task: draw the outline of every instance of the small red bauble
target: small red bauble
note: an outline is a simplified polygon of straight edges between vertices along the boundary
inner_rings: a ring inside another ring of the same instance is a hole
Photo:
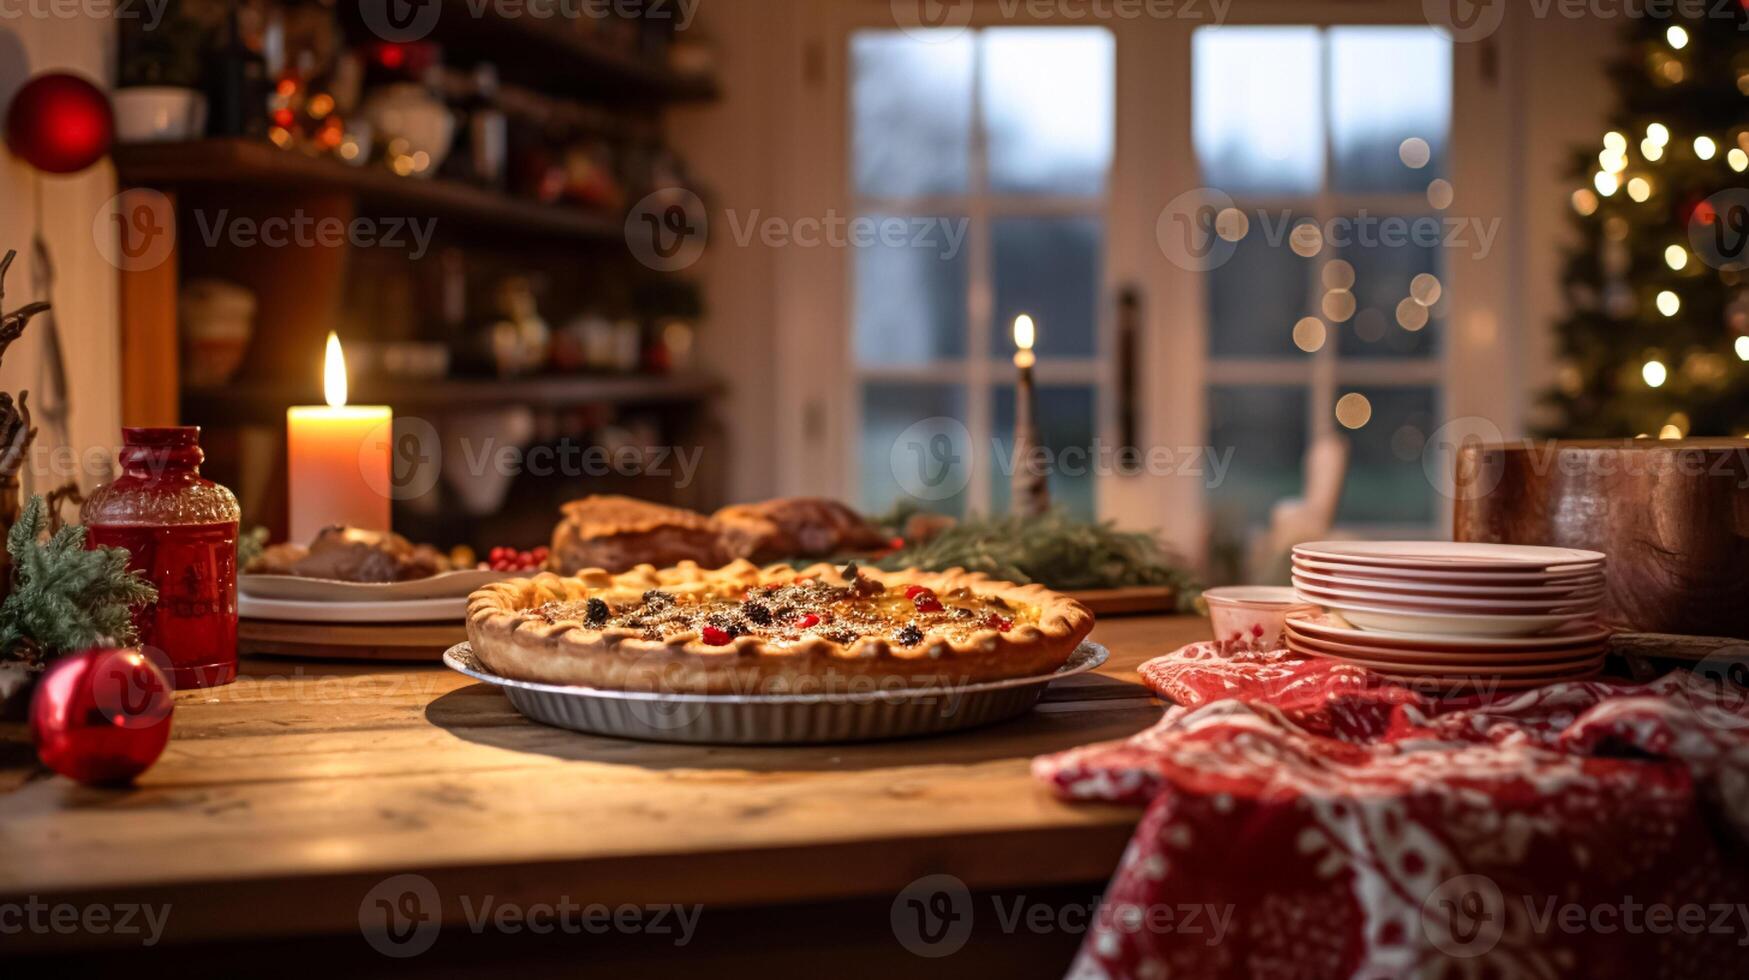
[[[50,769],[82,783],[97,785],[125,783],[147,770],[160,757],[170,736],[174,689],[161,669],[137,649],[99,649],[66,656],[55,662],[42,677],[33,696],[30,721],[38,758]]]
[[[57,174],[73,173],[87,168],[108,153],[113,137],[113,116],[109,100],[99,88],[77,74],[41,73],[22,86],[13,97],[6,117],[6,142],[11,152],[40,170]]]

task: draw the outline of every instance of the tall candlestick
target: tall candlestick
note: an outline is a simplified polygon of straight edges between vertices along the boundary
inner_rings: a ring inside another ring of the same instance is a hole
[[[308,544],[325,526],[336,525],[383,531],[391,530],[390,506],[392,410],[386,406],[347,406],[347,381],[343,354],[337,335],[329,333],[324,365],[326,406],[297,406],[287,410],[290,541]]]
[[[1037,431],[1035,393],[1032,369],[1037,360],[1033,351],[1036,329],[1032,317],[1022,314],[1015,319],[1013,333],[1017,350],[1013,360],[1019,371],[1015,408],[1015,448],[1014,467],[1011,479],[1011,512],[1023,516],[1040,516],[1049,511],[1048,468],[1041,457],[1042,449]]]

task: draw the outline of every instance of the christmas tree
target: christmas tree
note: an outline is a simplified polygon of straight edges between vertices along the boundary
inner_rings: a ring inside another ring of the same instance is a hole
[[[1749,14],[1734,3],[1726,9],[1709,5],[1705,18],[1629,18],[1622,53],[1609,68],[1618,103],[1600,145],[1576,152],[1572,173],[1578,185],[1570,200],[1581,240],[1567,256],[1563,273],[1570,313],[1557,325],[1561,364],[1557,388],[1545,397],[1559,418],[1548,433],[1565,437],[1625,437],[1739,436],[1749,433],[1749,249],[1749,55]]]

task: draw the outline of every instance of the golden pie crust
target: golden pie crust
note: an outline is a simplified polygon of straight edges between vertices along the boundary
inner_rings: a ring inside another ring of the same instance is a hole
[[[708,644],[690,628],[656,640],[627,627],[592,628],[581,618],[552,621],[540,612],[547,603],[574,603],[599,598],[616,608],[638,604],[652,588],[678,597],[739,599],[753,587],[789,585],[802,578],[837,587],[851,584],[837,567],[823,564],[799,570],[780,565],[762,569],[744,560],[710,571],[690,562],[660,570],[648,564],[618,575],[594,568],[568,578],[549,573],[491,584],[470,595],[466,629],[475,655],[490,671],[510,679],[605,689],[698,694],[785,694],[950,685],[1046,674],[1061,667],[1093,628],[1094,616],[1083,604],[1038,585],[1021,586],[958,570],[942,572],[860,570],[860,575],[892,590],[917,585],[945,596],[963,588],[975,597],[997,597],[1016,612],[1008,631],[976,625],[948,634],[926,631],[920,641],[906,647],[882,635],[866,635],[846,644],[811,634],[793,642],[779,642],[744,634],[723,645]]]

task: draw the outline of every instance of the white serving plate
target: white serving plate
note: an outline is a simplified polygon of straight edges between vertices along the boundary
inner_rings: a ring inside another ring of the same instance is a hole
[[[1330,561],[1294,556],[1292,562],[1294,569],[1334,574],[1418,582],[1440,582],[1462,585],[1506,587],[1522,585],[1541,586],[1556,586],[1603,580],[1604,566],[1598,565],[1550,570],[1499,571],[1470,571],[1456,568],[1436,569],[1401,568]]]
[[[239,618],[320,624],[397,623],[422,622],[460,622],[465,619],[467,596],[373,602],[346,602],[275,599],[246,595],[238,595]]]
[[[710,695],[625,691],[538,683],[503,678],[479,663],[466,642],[450,649],[442,656],[445,664],[459,673],[501,688],[514,707],[533,721],[592,734],[651,741],[705,744],[795,744],[860,741],[944,733],[994,723],[1024,714],[1037,703],[1049,682],[1097,669],[1110,655],[1101,645],[1083,641],[1062,668],[1045,675],[939,688],[874,689],[865,692],[773,695]]]
[[[1481,585],[1447,584],[1443,582],[1377,578],[1359,575],[1321,572],[1295,566],[1293,573],[1294,581],[1305,580],[1309,585],[1335,590],[1361,590],[1405,596],[1419,596],[1453,598],[1499,598],[1517,601],[1534,599],[1587,598],[1605,592],[1605,580],[1601,575],[1586,579],[1573,579],[1571,584],[1539,585]]]
[[[1327,655],[1293,640],[1289,651],[1304,656],[1337,661],[1366,669],[1394,683],[1417,692],[1444,696],[1478,694],[1489,695],[1504,691],[1521,691],[1552,684],[1587,680],[1596,676],[1601,670],[1601,660],[1567,671],[1543,673],[1505,673],[1488,669],[1414,672],[1386,665],[1376,666],[1346,657]]]
[[[1496,673],[1561,673],[1601,664],[1607,649],[1601,644],[1570,650],[1530,652],[1513,654],[1426,654],[1388,648],[1371,648],[1353,644],[1319,640],[1296,632],[1289,632],[1290,649],[1301,647],[1327,655],[1362,662],[1367,666],[1406,673],[1474,671]]]
[[[1574,647],[1608,640],[1611,632],[1593,623],[1575,623],[1562,630],[1535,636],[1517,637],[1452,636],[1359,629],[1343,620],[1291,612],[1287,618],[1288,625],[1309,636],[1374,646],[1395,646],[1403,648],[1458,652],[1475,651],[1548,650]]]
[[[1458,636],[1526,637],[1546,633],[1578,620],[1587,619],[1587,614],[1497,615],[1493,614],[1421,612],[1397,609],[1342,600],[1321,602],[1325,607],[1338,611],[1348,623],[1365,630],[1377,630],[1416,635],[1445,637]]]
[[[1565,613],[1581,615],[1601,609],[1603,594],[1596,591],[1585,597],[1519,601],[1493,598],[1476,599],[1410,596],[1366,590],[1343,590],[1319,587],[1304,582],[1295,576],[1296,593],[1305,601],[1320,605],[1344,602],[1354,602],[1374,607],[1407,611],[1469,613],[1492,615],[1536,615]]]
[[[238,576],[239,594],[260,598],[320,602],[373,603],[464,597],[482,586],[515,577],[536,574],[532,572],[502,572],[485,569],[464,569],[413,580],[389,583],[363,583],[285,575],[243,574]]]
[[[1487,571],[1516,571],[1584,568],[1602,564],[1607,558],[1602,552],[1551,547],[1436,541],[1325,541],[1296,545],[1293,554],[1317,560],[1353,564],[1412,569]]]

